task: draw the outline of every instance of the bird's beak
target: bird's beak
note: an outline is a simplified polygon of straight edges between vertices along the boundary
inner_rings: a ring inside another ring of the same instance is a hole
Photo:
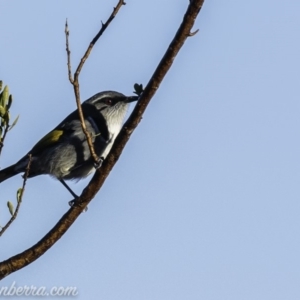
[[[139,99],[139,96],[128,96],[130,97],[126,97],[124,101],[126,103],[128,103],[136,101]]]

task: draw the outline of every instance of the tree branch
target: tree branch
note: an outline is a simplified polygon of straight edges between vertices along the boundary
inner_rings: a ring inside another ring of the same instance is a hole
[[[38,243],[21,253],[12,257],[7,260],[0,263],[0,279],[22,268],[31,263],[47,251],[55,242],[59,240],[73,223],[96,194],[103,184],[105,180],[120,156],[133,131],[137,126],[141,119],[143,113],[159,86],[167,72],[170,68],[174,59],[188,37],[198,14],[203,4],[204,0],[191,0],[182,22],[174,38],[146,87],[141,97],[131,115],[123,127],[114,144],[109,154],[101,167],[95,174],[88,185],[83,191],[79,199],[64,215],[53,228],[50,232],[45,235]]]
[[[71,52],[69,48],[69,32],[67,20],[65,26],[66,46],[67,56],[68,74],[69,80],[73,87],[76,100],[77,107],[82,129],[86,137],[90,152],[93,159],[95,163],[99,163],[99,159],[94,149],[91,137],[88,131],[87,131],[81,106],[80,96],[79,81],[79,76],[83,66],[85,62],[88,58],[94,46],[109,25],[115,17],[122,6],[126,4],[123,0],[119,0],[119,1],[116,7],[114,7],[113,11],[108,19],[104,24],[103,22],[101,28],[99,31],[90,43],[77,68],[74,74],[74,78],[72,78],[71,65],[71,60],[70,56]]]
[[[66,18],[65,28],[66,44],[67,59],[68,75],[69,81],[73,86],[74,80],[72,76],[71,61],[71,52],[69,46],[69,32],[67,19]]]
[[[23,183],[22,188],[17,191],[19,192],[20,190],[20,195],[18,196],[17,194],[17,205],[15,210],[10,219],[6,224],[0,231],[0,238],[3,234],[13,222],[16,218],[17,217],[24,193],[27,180],[29,173],[31,162],[31,154],[28,155],[29,159],[23,178]]]
[[[101,29],[99,31],[93,39],[87,49],[78,66],[76,71],[74,75],[74,79],[78,78],[82,68],[85,62],[89,56],[91,52],[93,47],[104,32],[109,25],[113,20],[122,6],[127,4],[122,0],[120,0],[117,5],[118,6],[114,7],[113,12],[105,23],[102,23]]]

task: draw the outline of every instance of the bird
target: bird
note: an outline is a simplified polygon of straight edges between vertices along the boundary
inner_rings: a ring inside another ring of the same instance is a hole
[[[130,103],[138,100],[139,96],[126,96],[121,93],[114,91],[104,91],[96,94],[83,102],[81,106],[86,127],[91,137],[96,155],[100,158],[98,162],[95,162],[92,156],[79,118],[78,109],[75,110],[70,114],[58,125],[35,144],[31,150],[18,161],[14,164],[0,171],[0,183],[20,173],[25,172],[30,159],[30,165],[27,178],[34,177],[40,175],[47,174],[59,180],[76,200],[78,197],[64,180],[79,180],[86,177],[99,167],[110,151],[114,142],[122,127],[129,104]]]

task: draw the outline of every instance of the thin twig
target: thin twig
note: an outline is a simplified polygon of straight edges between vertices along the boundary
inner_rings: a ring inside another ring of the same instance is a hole
[[[116,15],[122,6],[126,4],[123,0],[119,0],[118,4],[114,8],[112,13],[106,22],[102,24],[101,28],[94,38],[93,38],[88,47],[85,53],[81,59],[79,64],[74,75],[74,79],[72,78],[71,71],[70,53],[69,44],[68,37],[69,39],[69,31],[67,21],[65,28],[66,42],[66,46],[68,61],[68,73],[69,79],[73,87],[77,105],[80,120],[82,128],[87,140],[91,155],[96,164],[100,161],[94,149],[91,137],[88,131],[87,131],[81,106],[80,96],[79,81],[79,76],[83,66],[85,62],[89,56],[94,46],[100,37],[104,32]]]
[[[68,71],[68,75],[70,83],[73,84],[73,80],[71,66],[71,57],[70,59],[71,53],[69,47],[69,32],[67,18],[66,20],[65,27],[66,43],[67,60]]]
[[[120,0],[117,5],[118,6],[114,7],[113,12],[105,23],[102,23],[101,29],[99,31],[95,36],[88,47],[78,66],[76,71],[74,75],[75,81],[78,77],[84,64],[86,60],[89,56],[91,52],[93,47],[101,36],[112,21],[115,17],[122,6],[127,4],[122,0]]]
[[[29,160],[27,166],[25,170],[25,174],[23,176],[23,184],[21,189],[21,193],[18,199],[16,208],[13,214],[10,219],[4,227],[3,226],[0,232],[0,238],[3,234],[13,222],[16,218],[18,214],[19,210],[22,200],[24,193],[27,180],[29,173],[30,168],[32,159],[31,154],[28,154]]]

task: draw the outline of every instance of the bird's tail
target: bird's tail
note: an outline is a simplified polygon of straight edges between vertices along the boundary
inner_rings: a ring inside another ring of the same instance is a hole
[[[0,183],[13,176],[19,173],[20,173],[20,171],[15,169],[17,168],[14,166],[16,165],[12,165],[2,170],[0,170]]]

